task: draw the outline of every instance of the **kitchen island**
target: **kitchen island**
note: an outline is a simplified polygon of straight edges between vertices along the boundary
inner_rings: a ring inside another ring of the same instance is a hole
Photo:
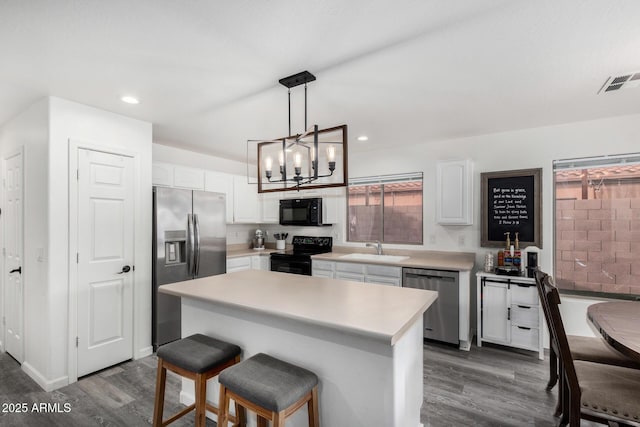
[[[235,343],[243,349],[243,360],[261,351],[314,371],[320,378],[319,392],[320,422],[328,426],[384,426],[407,427],[420,425],[420,410],[423,400],[423,349],[422,326],[423,313],[438,296],[435,292],[273,272],[249,270],[161,286],[159,291],[182,297],[182,336],[202,333]],[[181,402],[188,405],[193,402],[193,382],[183,379]],[[302,409],[288,420],[287,426],[307,426],[307,416]],[[209,382],[207,393],[209,401],[217,402],[218,384],[214,379]],[[255,417],[251,417],[248,425],[255,425]]]

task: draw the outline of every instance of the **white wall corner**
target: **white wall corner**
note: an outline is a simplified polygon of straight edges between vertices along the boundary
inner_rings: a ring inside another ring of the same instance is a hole
[[[49,392],[63,387],[68,385],[69,381],[68,376],[63,376],[53,380],[49,380],[32,366],[28,362],[24,362],[21,366],[22,370],[41,387],[44,391]]]
[[[138,350],[134,353],[134,360],[137,360],[142,358],[147,357],[153,354],[153,347],[151,346],[147,346],[149,347],[145,347]]]

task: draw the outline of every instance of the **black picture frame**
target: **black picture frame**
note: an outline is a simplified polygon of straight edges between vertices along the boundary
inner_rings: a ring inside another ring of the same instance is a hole
[[[482,219],[481,240],[481,247],[505,247],[506,236],[503,234],[508,231],[512,242],[515,240],[515,232],[519,232],[519,239],[520,249],[531,245],[542,249],[542,221],[541,182],[542,168],[528,169],[481,173],[481,215]]]

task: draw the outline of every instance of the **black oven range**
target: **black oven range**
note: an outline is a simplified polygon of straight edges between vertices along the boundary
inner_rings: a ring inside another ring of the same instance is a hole
[[[295,236],[292,238],[293,250],[284,252],[275,252],[270,255],[271,267],[271,271],[283,272],[304,275],[311,275],[311,255],[330,252],[332,251],[332,237]]]

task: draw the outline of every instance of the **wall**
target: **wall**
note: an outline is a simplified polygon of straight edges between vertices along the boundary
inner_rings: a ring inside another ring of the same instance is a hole
[[[180,165],[238,175],[247,175],[247,169],[246,163],[221,158],[178,148],[154,142],[152,146],[152,151],[153,161]]]
[[[47,352],[42,350],[42,345],[48,338],[48,331],[41,326],[47,324],[48,310],[46,295],[48,284],[47,272],[48,264],[46,253],[38,259],[38,251],[48,247],[47,200],[46,196],[48,179],[47,152],[49,121],[48,109],[49,103],[46,98],[31,106],[15,117],[4,124],[0,130],[0,151],[3,159],[23,147],[24,187],[23,223],[24,229],[23,264],[24,334],[24,363],[41,372],[46,372],[47,364]],[[4,306],[2,300],[3,290],[0,284],[0,317]],[[5,257],[0,257],[2,263]]]
[[[50,310],[49,323],[41,325],[49,338],[41,343],[41,351],[49,355],[49,368],[44,375],[53,387],[63,384],[67,377],[68,343],[68,310],[69,264],[68,247],[69,189],[68,177],[69,139],[98,146],[122,150],[137,155],[139,172],[136,183],[139,193],[136,197],[135,275],[134,312],[134,359],[151,353],[151,244],[152,240],[150,214],[152,207],[151,179],[152,135],[152,124],[58,98],[50,98],[49,181],[49,192],[48,196],[50,233],[49,248],[49,282],[48,295]]]
[[[424,224],[425,242],[419,249],[429,249],[476,252],[476,265],[480,266],[488,249],[480,247],[480,173],[484,172],[543,167],[542,182],[542,212],[543,246],[540,259],[541,268],[552,273],[553,213],[553,188],[552,161],[558,159],[638,152],[640,137],[640,115],[629,115],[604,119],[529,129],[429,143],[404,147],[400,144],[395,144],[392,150],[350,153],[349,171],[351,177],[406,172],[424,172]],[[470,226],[442,226],[435,223],[435,173],[437,160],[471,158],[474,163],[474,224]],[[566,298],[562,308],[566,318],[571,317],[570,324],[585,325],[580,298]],[[580,326],[575,329],[585,334],[589,334],[588,330]]]

